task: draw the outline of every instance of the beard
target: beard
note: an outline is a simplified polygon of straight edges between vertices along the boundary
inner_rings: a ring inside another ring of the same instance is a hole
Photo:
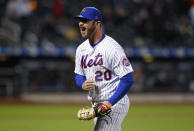
[[[91,25],[90,26],[86,28],[86,32],[85,33],[87,34],[84,35],[83,33],[82,36],[84,38],[88,38],[92,37],[95,33],[94,33],[96,28],[95,25],[95,21],[92,21]]]

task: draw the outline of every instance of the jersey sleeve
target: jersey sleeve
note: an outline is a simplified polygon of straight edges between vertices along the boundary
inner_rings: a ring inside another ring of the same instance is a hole
[[[79,49],[78,47],[76,51],[75,62],[75,68],[74,73],[85,76],[85,75],[82,68],[81,67],[81,54]]]
[[[111,51],[110,59],[110,63],[112,68],[116,75],[120,76],[118,77],[120,78],[124,76],[129,73],[133,72],[133,70],[132,66],[130,62],[126,56],[126,55],[122,47],[119,47],[115,48],[115,49]]]

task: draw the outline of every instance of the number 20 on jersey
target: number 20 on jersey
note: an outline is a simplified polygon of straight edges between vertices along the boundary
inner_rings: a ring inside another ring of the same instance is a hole
[[[104,72],[100,71],[96,71],[95,74],[95,81],[103,81],[103,80],[107,81],[111,80],[111,71],[107,70]]]

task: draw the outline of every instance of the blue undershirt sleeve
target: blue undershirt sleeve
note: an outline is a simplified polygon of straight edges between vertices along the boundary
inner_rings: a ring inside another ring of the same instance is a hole
[[[132,73],[128,73],[128,74],[124,76],[121,78],[120,77],[120,82],[118,86],[118,87],[115,92],[108,100],[112,105],[113,105],[119,101],[119,100],[125,96],[131,87],[133,83],[133,78]]]
[[[86,78],[85,76],[77,74],[75,74],[75,79],[77,87],[78,85],[82,90],[82,84],[85,82]]]

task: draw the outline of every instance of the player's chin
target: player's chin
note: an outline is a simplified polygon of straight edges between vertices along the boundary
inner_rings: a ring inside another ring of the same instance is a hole
[[[83,39],[84,38],[87,38],[87,36],[82,34]]]
[[[88,34],[82,34],[84,33],[81,34],[83,38],[88,38],[87,35]]]

